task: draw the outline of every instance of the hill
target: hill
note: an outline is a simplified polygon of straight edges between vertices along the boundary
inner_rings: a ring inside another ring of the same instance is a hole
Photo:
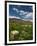
[[[9,22],[14,22],[22,24],[32,24],[32,22],[30,21],[24,20],[26,21],[19,19],[13,18],[9,18]]]

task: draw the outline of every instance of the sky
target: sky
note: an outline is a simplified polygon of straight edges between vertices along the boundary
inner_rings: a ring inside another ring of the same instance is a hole
[[[24,5],[9,5],[9,17],[12,18],[23,19],[28,19],[32,20],[33,12],[32,6]]]

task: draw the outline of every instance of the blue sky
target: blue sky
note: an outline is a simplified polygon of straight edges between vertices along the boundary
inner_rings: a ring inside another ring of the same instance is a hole
[[[32,19],[32,17],[33,13],[32,15],[33,11],[32,6],[24,5],[9,5],[9,16],[13,18],[24,19]]]

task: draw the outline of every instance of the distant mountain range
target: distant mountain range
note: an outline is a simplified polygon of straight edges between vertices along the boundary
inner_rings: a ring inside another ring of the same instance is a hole
[[[13,22],[25,24],[32,24],[32,22],[30,21],[24,20],[13,18],[9,18],[9,22],[12,23]]]
[[[18,19],[16,20],[21,20],[33,22],[31,19],[22,19],[18,17],[16,17],[12,16],[14,17],[9,17],[10,20],[15,20]]]

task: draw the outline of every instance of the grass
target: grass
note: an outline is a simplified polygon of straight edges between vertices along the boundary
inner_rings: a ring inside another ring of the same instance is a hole
[[[23,40],[32,40],[33,38],[33,34],[32,23],[31,22],[29,23],[30,22],[26,23],[24,20],[24,24],[22,21],[22,24],[20,20],[20,22],[18,21],[10,21],[9,24],[9,39],[10,41]],[[13,33],[13,31],[14,31],[14,32]],[[17,32],[18,32],[18,33],[17,34]]]

